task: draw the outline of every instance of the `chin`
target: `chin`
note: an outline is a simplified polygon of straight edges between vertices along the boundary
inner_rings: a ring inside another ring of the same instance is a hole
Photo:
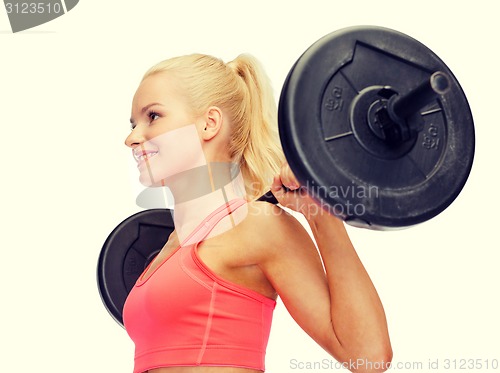
[[[139,181],[143,186],[148,187],[161,187],[162,183],[161,182],[162,178],[156,176],[154,172],[152,172],[145,167],[144,168],[140,170]]]
[[[138,166],[139,176],[139,181],[143,186],[150,187],[162,187],[162,180],[164,180],[167,175],[166,174],[165,166],[161,167],[162,163],[155,159],[153,159],[148,161],[148,163],[144,163]]]

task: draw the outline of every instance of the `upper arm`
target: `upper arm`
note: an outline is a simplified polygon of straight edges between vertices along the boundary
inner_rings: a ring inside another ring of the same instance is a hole
[[[266,241],[267,249],[259,262],[259,266],[282,300],[289,313],[302,329],[308,334],[320,345],[337,358],[340,351],[332,350],[332,346],[338,346],[331,319],[331,310],[330,293],[327,280],[319,253],[309,234],[297,219],[276,206],[270,206],[274,213],[265,215],[259,224],[268,231],[272,233]]]

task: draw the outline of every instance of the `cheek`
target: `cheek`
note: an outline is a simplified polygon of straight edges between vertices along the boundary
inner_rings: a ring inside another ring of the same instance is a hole
[[[153,158],[151,163],[154,167],[155,179],[162,179],[196,167],[203,166],[206,162],[197,131],[195,125],[189,125],[165,133],[157,137],[152,141],[159,152],[157,156]]]

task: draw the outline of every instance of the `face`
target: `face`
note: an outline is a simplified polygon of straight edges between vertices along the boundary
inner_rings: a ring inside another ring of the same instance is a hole
[[[159,186],[164,185],[164,180],[178,173],[206,164],[198,130],[203,124],[191,114],[186,102],[178,92],[178,83],[166,73],[159,73],[148,77],[142,81],[133,98],[131,119],[132,131],[125,141],[126,145],[131,148],[140,174],[139,178],[142,184],[148,186]]]

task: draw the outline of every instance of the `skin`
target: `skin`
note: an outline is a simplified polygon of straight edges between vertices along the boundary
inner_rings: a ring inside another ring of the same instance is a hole
[[[386,370],[376,363],[392,361],[392,352],[384,310],[377,293],[349,238],[343,222],[319,207],[302,189],[287,164],[283,164],[280,175],[275,176],[271,189],[281,205],[302,213],[311,227],[318,250],[305,229],[294,217],[278,206],[263,202],[249,202],[244,213],[231,222],[226,217],[221,223],[221,228],[199,245],[199,254],[204,263],[221,277],[275,299],[279,296],[295,321],[323,348],[339,361],[348,363],[360,359],[374,363],[371,367],[360,365],[351,366],[351,372],[377,372]],[[132,103],[132,118],[134,128],[124,143],[132,149],[137,149],[164,133],[189,125],[195,126],[206,162],[231,161],[227,152],[230,124],[223,110],[217,107],[210,107],[203,115],[193,116],[179,94],[179,83],[165,72],[146,78],[139,87]],[[151,267],[150,272],[179,244],[177,225],[196,226],[207,214],[207,209],[211,211],[221,205],[216,192],[192,202],[186,207],[190,212],[184,220],[176,221],[176,229]],[[169,367],[150,370],[149,373],[248,373],[254,370],[226,367]],[[156,115],[149,115],[141,109],[155,102]],[[174,181],[171,185],[166,181],[174,196],[183,192]],[[229,199],[237,195],[229,188]],[[282,184],[291,190],[285,193]],[[263,236],[261,232],[274,232]],[[142,178],[145,171],[140,171]]]

